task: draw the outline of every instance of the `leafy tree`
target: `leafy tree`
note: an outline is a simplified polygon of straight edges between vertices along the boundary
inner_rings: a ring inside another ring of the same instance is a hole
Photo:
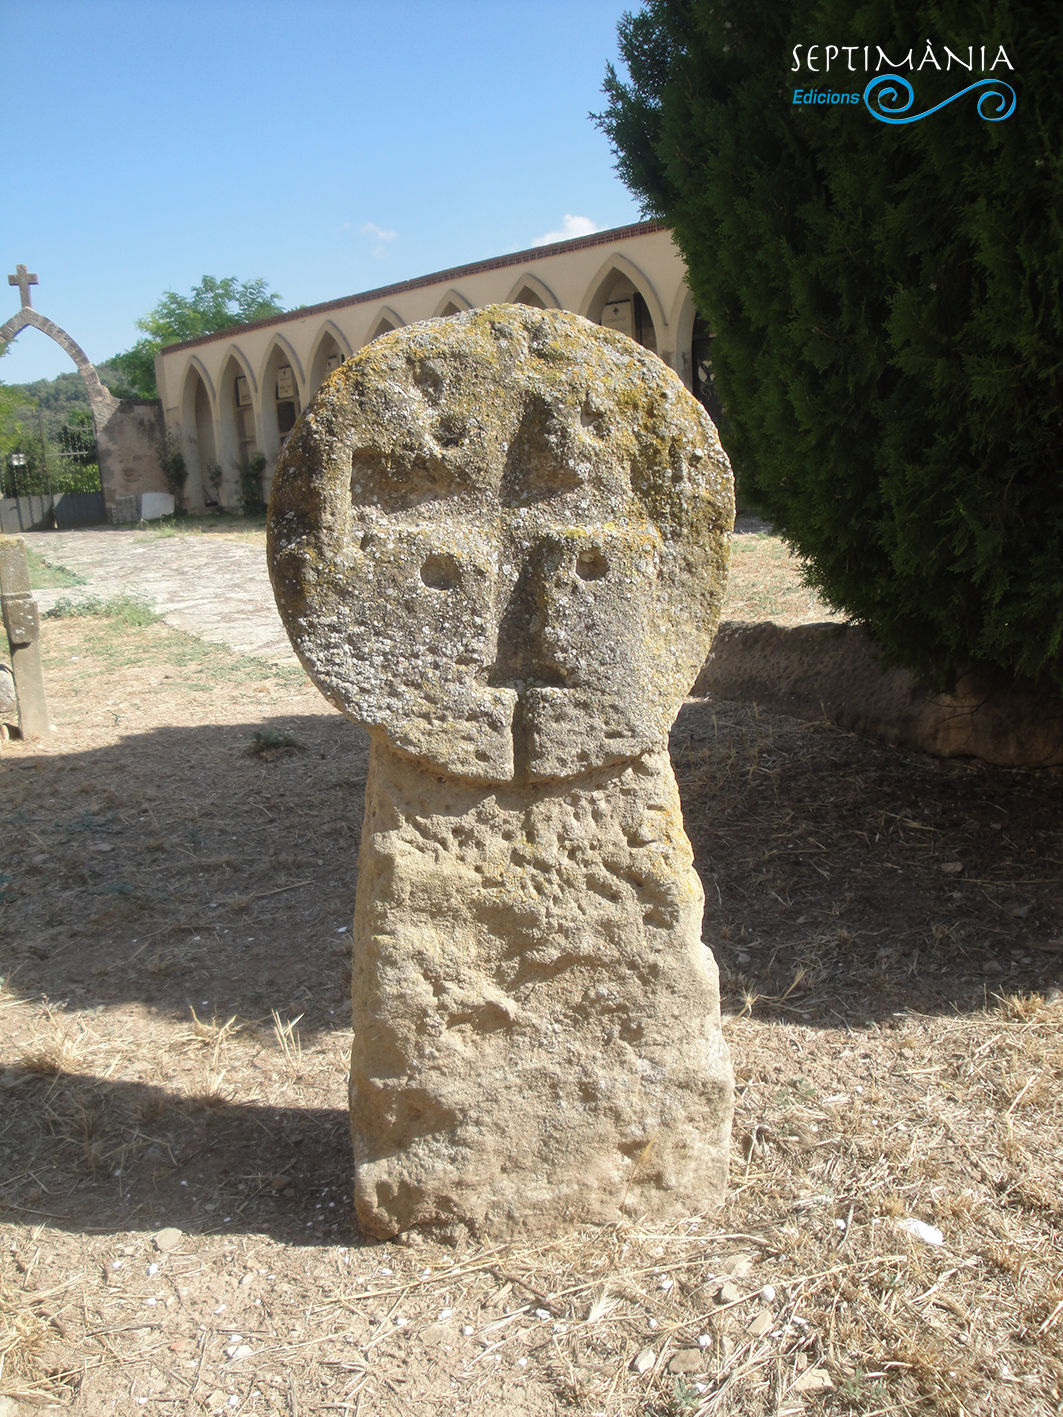
[[[1006,680],[1022,673],[1063,690],[1063,101],[1058,80],[1058,12],[1027,0],[788,0],[651,0],[618,27],[628,78],[606,73],[607,110],[596,119],[613,142],[619,172],[649,213],[669,221],[686,262],[695,299],[715,330],[713,368],[729,418],[727,445],[744,490],[809,561],[809,578],[830,603],[866,624],[888,662],[905,664],[939,687],[970,665]],[[1017,111],[1004,122],[983,122],[972,93],[909,125],[878,123],[862,105],[794,105],[796,87],[862,92],[871,75],[836,64],[830,73],[791,73],[792,49],[816,43],[841,45],[880,46],[896,65],[913,48],[914,113],[934,107],[983,75],[945,67],[944,46],[994,57],[1002,44],[1015,69],[995,69],[1018,93]],[[929,35],[942,68],[919,64]]]
[[[18,389],[0,383],[0,456],[4,456],[17,447],[21,432],[21,426],[17,416],[25,400]]]
[[[239,471],[240,502],[245,515],[256,516],[265,512],[266,506],[262,490],[262,478],[266,468],[266,460],[264,455],[259,452],[252,455],[241,467]]]
[[[4,496],[16,495],[16,476],[10,464],[10,455],[14,452],[24,453],[28,459],[27,468],[39,462],[39,454],[28,446],[31,439],[39,442],[23,420],[36,408],[35,401],[28,400],[21,387],[6,385],[0,380],[0,485]],[[7,353],[10,345],[0,345],[0,359]]]
[[[60,374],[51,380],[41,379],[10,387],[21,392],[26,410],[35,410],[38,406],[43,413],[46,432],[52,437],[58,436],[60,429],[72,410],[90,411],[90,401],[80,372],[72,371]],[[117,397],[137,397],[141,396],[127,383],[125,375],[119,372],[109,361],[95,366],[101,382]]]
[[[116,355],[109,362],[124,378],[129,390],[139,397],[153,398],[157,396],[154,367],[154,354],[167,345],[195,338],[219,330],[269,318],[283,312],[277,295],[269,292],[264,278],[239,283],[235,277],[220,279],[205,275],[188,298],[168,290],[154,309],[135,323],[145,335],[126,352]]]

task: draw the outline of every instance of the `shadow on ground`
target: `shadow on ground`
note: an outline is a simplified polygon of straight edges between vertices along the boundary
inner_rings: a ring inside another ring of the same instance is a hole
[[[179,1094],[162,1087],[69,1072],[43,1076],[18,1066],[0,1075],[0,1149],[16,1139],[7,1164],[16,1168],[4,1188],[10,1199],[0,1203],[0,1216],[84,1234],[176,1227],[189,1235],[263,1233],[284,1244],[318,1244],[354,1236],[347,1178],[352,1170],[347,1109],[272,1105]]]
[[[269,1021],[273,1010],[302,1016],[302,1036],[345,1027],[349,956],[368,744],[367,735],[334,714],[274,717],[247,724],[162,728],[90,753],[7,757],[0,792],[6,858],[0,882],[0,969],[7,993],[88,1011],[133,1003],[187,1020],[191,1013]],[[987,988],[1049,988],[1058,982],[1063,813],[1058,772],[1021,772],[901,753],[833,729],[733,705],[689,702],[672,733],[672,750],[688,831],[707,896],[705,936],[722,962],[725,995],[738,1000],[756,993],[765,1008],[783,989],[811,1022],[880,1019],[903,1007],[949,1011],[981,1006]]]
[[[0,787],[6,856],[0,887],[0,961],[11,1064],[0,1075],[0,1168],[8,1173],[1,1202],[20,1218],[79,1231],[175,1226],[193,1233],[254,1229],[292,1244],[335,1237],[350,1225],[349,1188],[326,1182],[350,1175],[345,1096],[350,940],[368,739],[335,714],[278,717],[236,725],[159,729],[86,754],[9,755]],[[1060,777],[903,755],[832,729],[725,704],[690,703],[672,733],[673,758],[707,901],[705,936],[719,959],[725,1010],[785,1018],[826,1029],[877,1027],[899,1013],[946,1014],[980,1008],[991,995],[1057,988],[1063,959],[1058,900],[1062,875]]]
[[[188,1020],[191,1011],[269,1019],[273,1009],[304,1015],[303,1034],[345,1023],[345,969],[354,899],[368,738],[341,717],[324,715],[278,716],[245,724],[166,728],[125,737],[113,746],[81,754],[8,757],[0,790],[0,817],[8,850],[0,887],[0,971],[9,992],[87,1011],[135,1002]]]

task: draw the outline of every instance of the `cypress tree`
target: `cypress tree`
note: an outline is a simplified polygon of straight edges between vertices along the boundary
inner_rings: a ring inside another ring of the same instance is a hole
[[[742,7],[703,0],[650,0],[618,28],[627,80],[609,68],[600,123],[614,145],[619,172],[649,213],[672,225],[699,310],[714,327],[714,371],[727,413],[725,440],[743,490],[807,560],[809,579],[827,601],[867,627],[887,664],[905,665],[939,688],[970,666],[1004,682],[1020,674],[1063,691],[1063,201],[1063,87],[1059,83],[1059,10],[1018,0],[868,0],[744,0]],[[860,102],[793,103],[795,88],[861,94],[874,75],[878,45],[915,91],[910,113],[945,105],[919,121],[887,125]],[[999,108],[979,90],[948,102],[962,87],[989,77],[1002,78],[1017,94],[1016,110],[1004,121],[985,121]],[[858,47],[824,71],[825,45]],[[946,46],[966,62],[973,46],[973,72],[948,60]],[[818,74],[802,62],[817,43]]]

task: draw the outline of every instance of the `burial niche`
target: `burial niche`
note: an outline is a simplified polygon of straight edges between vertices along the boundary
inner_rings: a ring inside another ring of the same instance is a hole
[[[195,509],[218,504],[217,492],[210,483],[211,473],[217,465],[213,403],[199,368],[194,364],[187,370],[182,401],[182,425],[187,430],[194,430],[194,439],[185,436],[184,452],[188,467],[186,491],[190,506]]]
[[[515,303],[522,304],[531,308],[546,309],[546,303],[538,293],[529,286],[525,284],[514,298]]]
[[[265,396],[264,405],[268,412],[266,424],[268,438],[271,433],[275,436],[274,453],[279,453],[296,423],[301,407],[298,385],[298,377],[291,353],[279,344],[274,346],[267,361],[262,381]]]
[[[236,467],[246,467],[259,451],[252,385],[249,375],[235,356],[229,356],[222,379],[223,401],[223,431],[230,446],[225,450]]]
[[[651,352],[658,352],[658,337],[647,300],[629,275],[614,269],[601,282],[588,312],[588,317],[605,327],[626,335]]]
[[[319,340],[311,364],[311,389],[316,390],[330,374],[342,364],[346,356],[335,336],[329,330],[325,330]]]

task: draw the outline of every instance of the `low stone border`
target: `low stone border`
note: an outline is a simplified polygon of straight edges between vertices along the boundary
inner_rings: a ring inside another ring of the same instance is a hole
[[[695,696],[753,703],[806,720],[827,720],[842,728],[899,748],[917,749],[939,757],[971,756],[1001,766],[1029,768],[1063,765],[1063,700],[1020,679],[1008,689],[993,688],[973,673],[962,677],[953,695],[934,694],[921,687],[906,670],[882,671],[864,631],[830,622],[789,628],[770,623],[724,622],[692,691]]]

